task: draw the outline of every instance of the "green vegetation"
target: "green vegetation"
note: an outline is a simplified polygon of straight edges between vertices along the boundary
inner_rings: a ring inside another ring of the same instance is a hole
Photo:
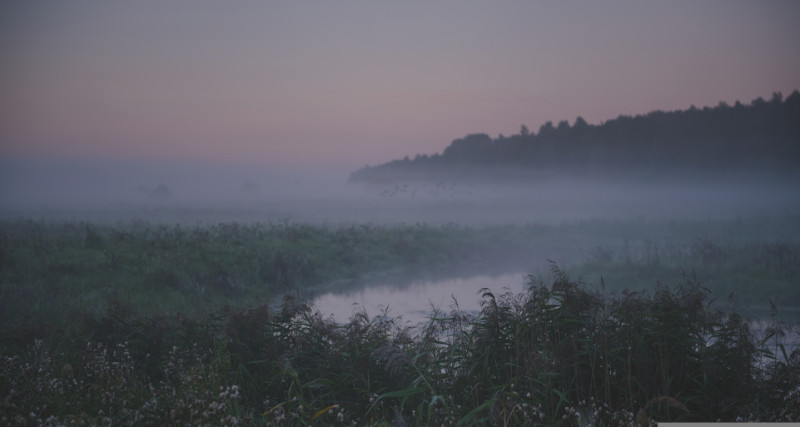
[[[496,295],[486,289],[481,294],[483,309],[476,318],[459,311],[432,314],[430,322],[419,332],[399,327],[393,318],[356,315],[343,325],[337,325],[290,296],[276,309],[264,306],[212,316],[198,322],[179,317],[141,317],[122,306],[109,306],[107,314],[97,320],[85,319],[81,328],[92,332],[92,342],[78,341],[53,349],[39,339],[21,355],[5,355],[0,363],[3,422],[159,424],[163,423],[299,425],[385,425],[401,422],[412,425],[470,425],[474,424],[517,425],[625,425],[644,420],[797,420],[800,415],[800,362],[781,336],[781,324],[772,321],[763,334],[754,335],[747,320],[735,312],[727,313],[709,307],[707,291],[693,282],[649,294],[627,293],[612,299],[586,289],[555,268],[552,287],[533,279],[527,295]]]
[[[707,176],[721,172],[739,175],[743,172],[789,173],[796,179],[796,166],[800,160],[800,93],[796,90],[784,100],[782,93],[775,93],[770,101],[759,98],[746,105],[736,102],[733,107],[721,102],[717,107],[670,112],[656,111],[643,115],[618,117],[598,125],[590,125],[579,116],[571,127],[566,120],[555,126],[549,121],[542,125],[536,134],[523,125],[519,134],[506,137],[500,135],[494,139],[485,134],[473,134],[453,141],[441,154],[421,155],[361,169],[351,175],[352,181],[369,181],[389,178],[416,179],[452,177],[481,180],[514,172],[513,177],[519,178],[519,171],[528,171],[575,175],[608,173],[617,170],[628,176],[632,173],[641,173],[652,178],[661,174],[674,178],[676,170]]]
[[[0,223],[0,424],[25,423],[143,424],[184,423],[217,425],[239,423],[289,425],[492,424],[525,425],[627,425],[633,421],[800,420],[800,350],[783,317],[784,306],[798,299],[800,249],[796,234],[797,216],[732,221],[628,222],[597,221],[549,226],[532,225],[477,228],[416,225],[338,227],[300,224],[225,224],[192,228],[135,222],[114,226],[22,220]],[[481,291],[482,310],[476,317],[459,310],[432,313],[426,327],[410,329],[393,317],[358,314],[340,325],[316,312],[304,299],[312,292],[380,278],[479,270],[492,265],[519,266],[547,253],[573,260],[564,268],[531,277],[527,294],[517,295]],[[751,322],[738,308],[745,301],[768,306],[769,317]],[[601,286],[618,292],[600,294]]]
[[[252,224],[223,223],[206,227],[190,227],[155,225],[140,221],[114,226],[103,226],[86,223],[54,223],[21,220],[0,224],[0,282],[2,286],[2,324],[9,330],[9,324],[44,321],[56,323],[76,307],[95,315],[103,313],[105,301],[118,300],[148,314],[163,313],[202,314],[227,305],[239,307],[255,305],[290,292],[306,293],[380,277],[406,275],[413,271],[419,274],[441,274],[457,266],[480,269],[494,263],[504,266],[498,256],[484,257],[518,247],[520,239],[509,229],[472,230],[454,225],[438,227],[420,225],[331,227],[322,225]]]
[[[634,249],[627,242],[617,251],[607,247],[595,247],[584,262],[568,270],[571,274],[580,276],[590,283],[609,283],[607,290],[637,289],[643,284],[666,284],[683,275],[700,275],[703,285],[718,295],[730,295],[751,302],[753,306],[766,306],[769,299],[778,300],[785,306],[800,307],[800,295],[791,284],[800,282],[800,243],[788,239],[764,242],[751,242],[740,245],[723,245],[706,238],[698,238],[683,247],[656,244],[650,241],[643,242],[640,248]]]

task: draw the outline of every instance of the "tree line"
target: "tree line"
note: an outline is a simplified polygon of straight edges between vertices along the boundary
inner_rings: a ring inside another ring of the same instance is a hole
[[[665,172],[686,171],[707,172],[730,171],[794,171],[800,164],[800,93],[796,90],[786,98],[778,91],[767,101],[760,97],[745,105],[737,101],[733,106],[721,101],[716,107],[695,108],[668,112],[655,111],[642,115],[630,116],[622,115],[597,125],[588,124],[583,118],[577,117],[572,125],[565,120],[558,123],[546,122],[534,133],[523,124],[518,134],[493,138],[484,133],[471,134],[453,141],[441,154],[418,155],[371,167],[367,166],[351,174],[351,180],[358,181],[400,176],[421,178],[428,174],[473,174],[485,170],[562,171],[574,173],[590,173],[608,171],[660,171]]]

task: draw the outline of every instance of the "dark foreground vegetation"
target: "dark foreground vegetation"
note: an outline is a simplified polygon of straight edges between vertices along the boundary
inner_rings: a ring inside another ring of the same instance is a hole
[[[800,351],[780,308],[795,300],[800,250],[788,230],[796,230],[796,217],[759,221],[648,223],[644,221],[487,228],[404,226],[221,225],[186,229],[137,222],[111,227],[83,223],[5,222],[0,232],[0,424],[139,424],[408,425],[470,424],[525,425],[626,425],[649,421],[800,420]],[[532,251],[531,239],[556,251],[570,249],[578,235],[586,246],[571,271],[584,271],[588,278],[608,265],[608,273],[587,285],[553,266],[548,283],[532,275],[527,293],[518,295],[481,291],[482,311],[475,317],[457,309],[433,310],[426,326],[412,329],[396,318],[358,313],[348,320],[324,318],[304,299],[313,290],[345,285],[350,280],[389,277],[413,270],[427,272],[495,261],[487,254]],[[749,299],[770,307],[768,317],[751,321],[739,308]],[[600,289],[627,288],[641,279],[649,290],[600,293]],[[658,281],[678,286],[649,286]],[[625,240],[626,232],[642,240]]]
[[[534,133],[523,125],[519,134],[494,138],[484,134],[473,134],[453,141],[441,154],[421,155],[361,169],[351,175],[351,181],[377,181],[385,179],[436,179],[451,178],[481,180],[496,178],[520,178],[523,172],[534,173],[534,177],[541,178],[545,175],[607,174],[622,170],[627,175],[637,172],[655,179],[662,175],[672,177],[688,174],[706,176],[724,173],[737,175],[750,172],[788,173],[796,180],[796,166],[800,160],[800,92],[794,90],[785,100],[781,93],[775,93],[769,101],[759,98],[746,105],[737,101],[733,107],[721,102],[718,106],[667,112],[657,111],[635,116],[622,116],[593,126],[578,116],[572,127],[566,120],[556,124],[547,121]]]
[[[1,422],[5,425],[16,423],[142,424],[185,423],[214,425],[244,423],[283,425],[443,425],[468,424],[525,425],[634,425],[652,420],[703,421],[736,419],[790,421],[800,418],[800,352],[784,345],[782,325],[774,317],[762,332],[754,332],[749,321],[737,313],[710,308],[708,291],[689,280],[675,288],[660,288],[651,294],[626,293],[610,299],[566,278],[557,268],[550,287],[532,278],[527,295],[498,295],[483,290],[481,313],[475,318],[457,310],[432,313],[429,323],[419,331],[400,327],[396,319],[355,314],[345,325],[324,318],[303,302],[287,296],[278,308],[263,305],[241,311],[224,311],[200,320],[162,316],[143,317],[120,304],[109,304],[105,316],[72,320],[88,338],[74,332],[55,342],[39,340],[19,353],[5,353],[0,364]]]

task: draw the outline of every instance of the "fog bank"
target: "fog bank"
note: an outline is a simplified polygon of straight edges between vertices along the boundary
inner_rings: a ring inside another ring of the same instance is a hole
[[[430,181],[389,180],[347,184],[348,171],[343,169],[259,167],[173,161],[64,160],[40,158],[0,159],[0,219],[28,217],[52,220],[84,220],[110,223],[138,219],[155,222],[197,224],[237,221],[250,222],[289,221],[293,222],[339,224],[364,223],[409,223],[483,225],[534,223],[552,224],[589,219],[619,219],[642,218],[657,220],[721,218],[794,214],[800,211],[800,197],[796,179],[764,175],[686,177],[679,174],[650,179],[617,172],[606,177],[590,176],[585,177],[546,175],[513,181],[452,180]]]

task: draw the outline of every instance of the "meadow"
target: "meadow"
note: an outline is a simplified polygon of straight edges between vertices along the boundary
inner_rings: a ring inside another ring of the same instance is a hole
[[[343,425],[538,425],[627,425],[657,421],[800,420],[800,358],[787,316],[800,305],[800,243],[797,232],[800,216],[650,221],[645,219],[573,221],[555,225],[531,224],[484,226],[397,224],[220,223],[213,225],[163,224],[137,220],[114,224],[20,219],[0,221],[0,423],[5,424],[174,424]],[[349,319],[324,318],[308,301],[314,293],[360,286],[382,279],[438,277],[508,271],[523,268],[531,272],[526,293],[518,295],[487,289],[478,294],[483,310],[475,316],[453,307],[433,309],[426,325],[413,329],[391,315],[370,316],[358,311]],[[767,314],[754,319],[753,308]]]

